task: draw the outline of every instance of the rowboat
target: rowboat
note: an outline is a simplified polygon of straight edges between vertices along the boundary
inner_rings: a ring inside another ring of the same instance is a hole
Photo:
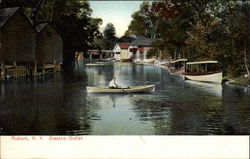
[[[130,93],[153,93],[155,90],[155,85],[145,85],[143,86],[133,86],[129,88],[115,88],[117,89],[102,87],[98,87],[88,86],[87,88],[87,92],[90,93],[125,93],[123,94]]]
[[[215,83],[221,84],[222,82],[222,73],[220,70],[219,72],[218,63],[217,61],[201,61],[199,62],[188,62],[186,65],[186,70],[183,74],[186,80],[190,80],[202,82]]]
[[[102,66],[106,64],[103,63],[87,63],[86,66]]]

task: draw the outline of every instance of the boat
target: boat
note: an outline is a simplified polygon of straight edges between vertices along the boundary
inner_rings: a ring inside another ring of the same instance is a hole
[[[98,87],[88,86],[87,88],[87,92],[90,93],[121,93],[125,94],[136,93],[153,93],[155,90],[155,85],[145,85],[143,86],[134,86],[127,88],[116,88],[112,89],[114,88]]]
[[[104,66],[106,64],[102,63],[87,63],[86,66]]]
[[[168,70],[171,75],[179,76],[183,76],[182,75],[185,71],[185,65],[188,60],[189,59],[178,59],[170,62],[170,66]]]
[[[222,71],[219,71],[218,66],[218,62],[216,61],[202,61],[200,62],[190,62],[186,63],[186,66],[185,71],[183,74],[183,75],[185,78],[185,80],[190,80],[202,82],[215,83],[221,84],[222,82]]]

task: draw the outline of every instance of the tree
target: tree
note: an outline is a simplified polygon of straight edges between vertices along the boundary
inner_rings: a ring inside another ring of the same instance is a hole
[[[227,52],[225,54],[227,62],[226,71],[233,76],[238,76],[245,72],[249,73],[248,67],[247,56],[249,60],[249,46],[250,42],[249,35],[249,29],[250,25],[249,22],[250,14],[249,16],[250,10],[250,4],[246,2],[243,2],[239,3],[234,3],[234,5],[231,4],[231,5],[220,13],[218,17],[220,17],[222,24],[223,29],[224,27],[224,33],[228,38],[223,42],[219,42],[225,45],[226,44],[228,48],[230,48],[231,49]]]
[[[113,24],[112,23],[108,23],[105,27],[103,34],[104,38],[106,44],[105,49],[112,49],[114,46],[117,40],[115,28]]]
[[[135,12],[131,15],[132,19],[128,28],[128,29],[125,34],[128,35],[134,35],[138,36],[151,37],[152,29],[152,22],[150,18],[149,13],[150,4],[147,2],[143,2],[140,6],[140,10],[136,12]]]
[[[180,1],[176,1],[164,0],[166,1],[158,2],[154,2],[151,7],[150,10],[150,14],[157,18],[157,20],[154,27],[154,32],[155,36],[152,37],[158,37],[158,40],[154,45],[160,49],[163,54],[163,55],[168,56],[177,57],[178,54],[183,54],[185,46],[185,40],[187,37],[186,29],[187,31],[189,27],[190,29],[189,18],[189,10],[185,8],[185,5]]]

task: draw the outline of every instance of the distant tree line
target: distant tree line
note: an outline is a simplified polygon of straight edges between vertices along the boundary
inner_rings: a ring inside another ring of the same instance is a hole
[[[108,23],[105,27],[102,35],[99,36],[95,38],[93,43],[92,44],[92,48],[95,49],[100,49],[100,50],[104,49],[108,50],[112,50],[117,43],[131,43],[136,38],[126,35],[121,36],[123,37],[118,38],[116,35],[116,30],[113,24],[112,23]]]
[[[166,0],[159,2],[143,2],[141,5],[139,10],[132,14],[132,20],[126,33],[126,35],[132,35],[143,36],[157,39],[157,41],[154,45],[159,48],[163,55],[171,58],[183,57],[187,58],[191,61],[200,60],[218,60],[226,74],[236,77],[247,73],[249,78],[249,63],[250,55],[249,51],[250,45],[250,2],[247,0],[195,0]],[[157,55],[159,54],[159,50],[155,50],[153,54]]]

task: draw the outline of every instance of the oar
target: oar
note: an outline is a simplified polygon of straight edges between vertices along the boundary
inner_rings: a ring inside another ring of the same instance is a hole
[[[131,94],[123,89],[125,88],[121,88],[123,92],[124,92],[128,94]]]
[[[123,92],[126,92],[124,93],[128,94],[132,95],[133,94],[127,91],[123,89],[125,88],[121,88]]]

